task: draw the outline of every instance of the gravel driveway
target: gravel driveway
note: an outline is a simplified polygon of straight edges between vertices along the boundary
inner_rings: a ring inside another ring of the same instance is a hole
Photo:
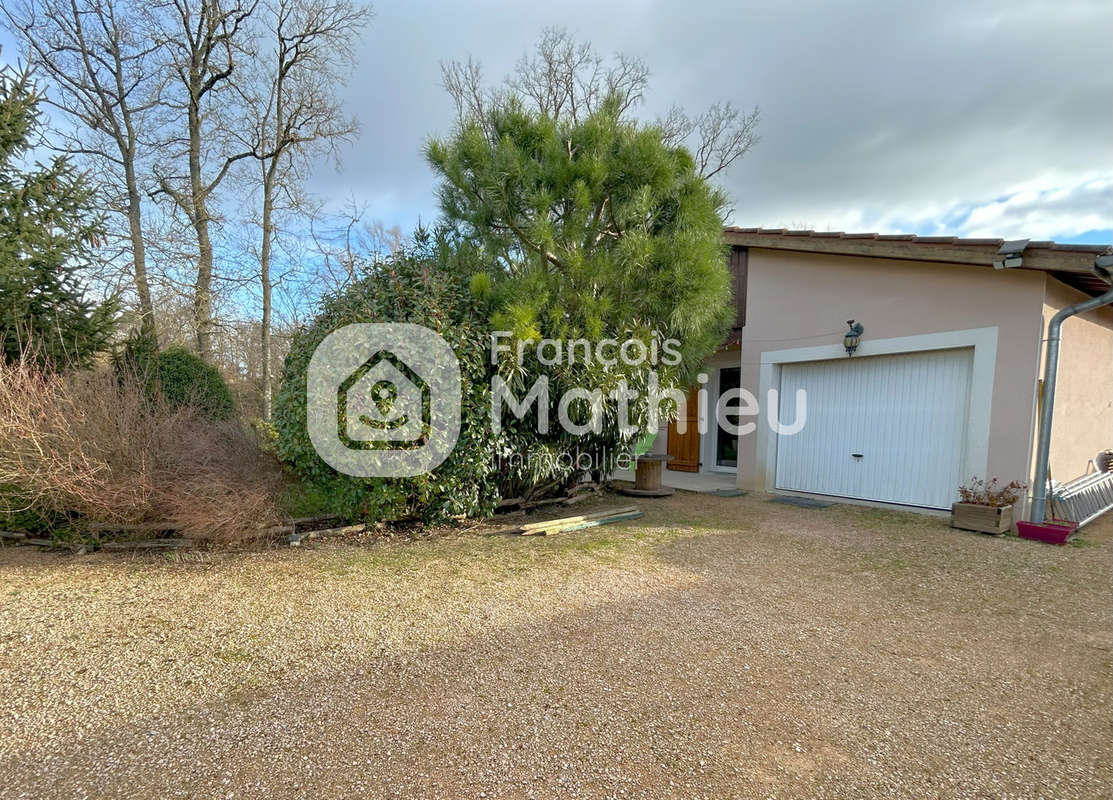
[[[841,506],[812,511],[769,503],[765,497],[723,498],[688,495],[642,503],[644,520],[546,538],[456,534],[416,541],[315,544],[307,548],[179,559],[57,555],[16,548],[0,549],[0,797],[288,798],[471,797],[1099,798],[1111,794],[1113,751],[1113,524],[1094,523],[1083,544],[1062,548],[952,531],[943,519]]]

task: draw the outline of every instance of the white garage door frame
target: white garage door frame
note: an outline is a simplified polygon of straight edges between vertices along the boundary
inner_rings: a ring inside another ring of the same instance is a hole
[[[963,476],[986,476],[997,349],[998,326],[882,339],[863,339],[853,358],[973,347],[973,359],[968,407]],[[760,368],[760,402],[768,404],[769,390],[780,388],[780,373],[782,364],[848,359],[842,344],[833,344],[762,352]],[[775,493],[778,436],[764,422],[756,427],[756,470],[758,475],[764,474],[765,490]]]

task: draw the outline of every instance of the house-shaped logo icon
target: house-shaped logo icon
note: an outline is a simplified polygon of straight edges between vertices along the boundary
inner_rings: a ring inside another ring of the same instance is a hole
[[[306,381],[306,423],[311,442],[319,456],[336,471],[357,477],[409,477],[431,472],[449,456],[459,436],[461,411],[461,381],[459,365],[451,346],[433,330],[409,323],[352,323],[330,333],[316,348],[310,360]]]
[[[404,363],[387,351],[379,351],[360,366],[340,386],[337,395],[339,419],[343,427],[342,434],[354,447],[360,442],[389,444],[395,447],[418,444],[425,438],[429,403],[429,389],[425,381]]]

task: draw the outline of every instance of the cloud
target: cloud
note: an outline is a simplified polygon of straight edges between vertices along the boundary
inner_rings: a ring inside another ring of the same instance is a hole
[[[363,121],[362,138],[344,150],[342,170],[323,162],[316,168],[310,189],[340,207],[351,198],[367,204],[369,216],[406,229],[436,216],[435,178],[421,155],[426,138],[449,130],[453,106],[440,85],[439,61],[475,55],[493,80],[505,74],[547,25],[564,25],[605,53],[624,52],[644,59],[652,70],[651,92],[641,111],[650,120],[675,103],[696,112],[719,100],[762,109],[761,143],[720,181],[733,203],[732,224],[1061,239],[1113,228],[1113,53],[1107,39],[1113,27],[1113,5],[1106,0],[940,0],[930,4],[853,0],[835,4],[820,0],[676,3],[663,0],[568,0],[558,5],[495,0],[445,4],[430,0],[378,1],[343,100]]]
[[[776,220],[771,227],[812,228],[852,232],[913,233],[924,235],[955,235],[974,238],[1045,239],[1068,241],[1096,231],[1103,232],[1107,241],[1113,224],[1113,171],[1105,174],[1075,179],[1070,176],[1049,175],[1005,189],[1003,194],[949,203],[933,203],[900,202],[888,207],[875,206],[847,207],[827,216],[823,225],[805,218]]]
[[[997,200],[973,207],[960,225],[959,232],[967,236],[1001,236],[1005,238],[1062,239],[1075,237],[1090,231],[1111,228],[1113,209],[1113,173],[1076,184],[1045,189],[1028,188]]]

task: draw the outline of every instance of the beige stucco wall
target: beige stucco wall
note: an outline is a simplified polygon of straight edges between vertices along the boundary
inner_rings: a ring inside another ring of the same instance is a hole
[[[1089,460],[1100,450],[1113,448],[1113,310],[1107,307],[1085,314],[1072,317],[1065,321],[1062,330],[1050,458],[1051,475],[1056,480],[1065,481],[1084,474]],[[1044,330],[1054,314],[1063,308],[1085,299],[1086,295],[1048,276],[1043,311]]]
[[[863,341],[997,326],[998,330],[996,364],[993,381],[987,472],[1005,480],[1026,478],[1031,458],[1041,319],[1045,298],[1045,275],[1040,272],[845,256],[807,254],[752,248],[749,255],[747,324],[743,332],[741,353],[743,385],[757,395],[760,384],[760,362],[765,351],[841,343],[846,320],[854,318],[865,326]],[[765,489],[767,475],[758,473],[757,436],[751,433],[740,441],[739,487]]]

